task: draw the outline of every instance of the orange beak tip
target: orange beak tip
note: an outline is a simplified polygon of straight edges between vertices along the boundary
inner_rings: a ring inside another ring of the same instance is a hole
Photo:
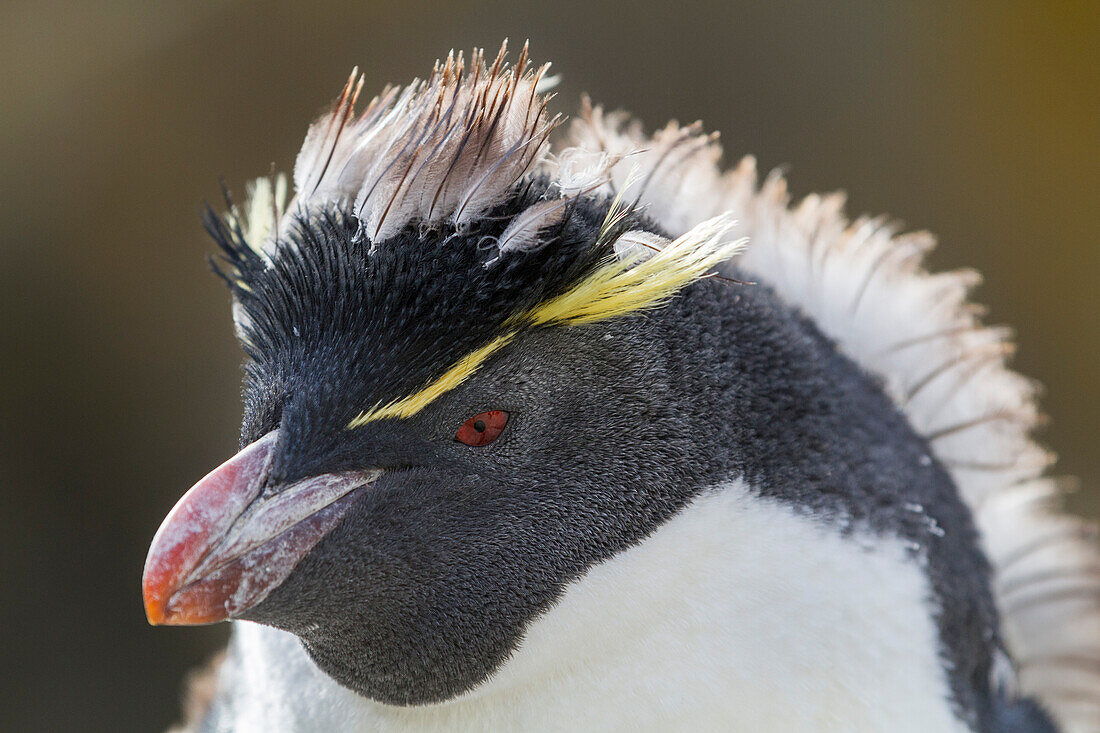
[[[189,626],[210,624],[236,617],[258,604],[292,572],[299,562],[343,517],[361,490],[373,482],[382,471],[351,472],[308,477],[264,493],[271,452],[278,430],[254,442],[195,484],[172,509],[153,538],[143,571],[142,592],[146,618],[151,625]]]
[[[145,612],[148,623],[152,626],[156,626],[163,625],[165,620],[165,615],[161,606],[151,599],[145,598]]]

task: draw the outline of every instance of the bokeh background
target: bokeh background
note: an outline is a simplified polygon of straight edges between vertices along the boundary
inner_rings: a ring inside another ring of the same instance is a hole
[[[0,633],[0,730],[158,730],[176,718],[181,676],[223,643],[227,629],[152,629],[145,625],[138,590],[147,542],[180,492],[235,450],[240,356],[231,332],[226,291],[208,272],[204,257],[211,249],[199,226],[199,204],[217,200],[219,175],[238,193],[248,178],[291,166],[306,125],[337,92],[352,65],[359,64],[372,88],[422,75],[447,50],[530,38],[536,61],[551,59],[563,77],[556,109],[572,111],[581,92],[636,113],[652,128],[674,117],[722,131],[729,160],[754,152],[764,168],[787,166],[795,194],[846,188],[852,213],[888,213],[941,236],[935,267],[974,266],[987,275],[977,299],[991,306],[990,321],[1015,324],[1021,349],[1016,366],[1048,386],[1044,407],[1054,420],[1042,437],[1063,455],[1057,471],[1082,479],[1071,508],[1094,518],[1100,515],[1098,435],[1100,160],[1100,4],[1093,2],[711,2],[427,2],[415,0],[298,3],[9,0],[0,5]]]

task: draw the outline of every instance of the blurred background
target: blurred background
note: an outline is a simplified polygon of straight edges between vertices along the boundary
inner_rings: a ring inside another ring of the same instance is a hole
[[[201,201],[219,199],[219,175],[239,194],[250,177],[290,168],[308,122],[335,96],[353,64],[367,72],[367,92],[423,74],[449,49],[530,40],[535,61],[550,59],[563,78],[555,109],[573,112],[581,92],[637,113],[651,129],[674,117],[722,131],[728,162],[752,151],[764,169],[786,166],[795,195],[844,188],[853,214],[885,212],[940,236],[934,267],[976,266],[987,276],[976,298],[991,306],[990,320],[1018,328],[1018,369],[1048,386],[1044,406],[1054,421],[1041,437],[1062,454],[1056,471],[1082,479],[1071,508],[1094,519],[1100,516],[1100,378],[1100,247],[1100,122],[1100,4],[1093,2],[730,2],[457,2],[402,0],[309,3],[8,0],[0,6],[0,651],[0,730],[159,730],[176,718],[182,675],[223,644],[227,628],[153,629],[146,625],[138,591],[145,550],[161,519],[184,489],[236,450],[240,353],[231,334],[227,293],[203,261],[212,248],[198,224]]]

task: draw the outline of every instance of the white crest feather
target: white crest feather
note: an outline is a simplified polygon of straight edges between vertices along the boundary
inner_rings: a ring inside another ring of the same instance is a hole
[[[564,197],[556,199],[546,199],[530,206],[511,221],[499,238],[498,245],[501,252],[528,250],[537,245],[539,233],[562,220],[569,204],[573,203],[574,197]]]
[[[540,94],[549,64],[529,71],[526,44],[513,68],[505,64],[506,44],[488,67],[480,50],[473,51],[468,68],[462,53],[449,55],[425,81],[415,81],[406,88],[390,87],[372,101],[357,118],[353,109],[363,82],[354,71],[332,110],[311,126],[295,165],[296,208],[335,202],[351,202],[362,232],[374,241],[384,239],[411,222],[466,224],[494,206],[546,154],[548,136],[561,118],[546,116],[547,96]]]
[[[600,150],[590,150],[578,147],[572,147],[561,151],[555,155],[548,156],[545,168],[551,175],[562,192],[568,195],[596,189],[611,182],[611,170],[623,157]]]
[[[980,528],[985,549],[995,568],[994,591],[1002,616],[1006,640],[1017,663],[1020,690],[1039,699],[1067,731],[1097,731],[1100,718],[1100,558],[1092,531],[1082,522],[1057,510],[1060,491],[1055,481],[1044,476],[1053,458],[1029,437],[1039,420],[1033,383],[1007,368],[1011,351],[1006,330],[985,327],[966,295],[979,278],[971,271],[929,274],[921,264],[935,240],[924,232],[899,235],[883,219],[845,219],[843,194],[812,195],[791,208],[784,178],[773,172],[759,186],[754,159],[746,156],[734,170],[719,172],[720,145],[697,124],[685,128],[673,123],[649,137],[623,112],[607,113],[586,103],[563,145],[620,160],[627,156],[643,171],[639,197],[647,212],[674,236],[716,213],[729,211],[741,222],[734,231],[751,240],[738,264],[811,316],[848,356],[884,380],[888,392],[951,473]],[[622,185],[629,171],[620,163],[608,170],[608,191]]]
[[[644,230],[631,230],[623,234],[615,241],[613,245],[616,256],[621,260],[630,259],[640,261],[650,258],[662,250],[670,243],[668,239]]]

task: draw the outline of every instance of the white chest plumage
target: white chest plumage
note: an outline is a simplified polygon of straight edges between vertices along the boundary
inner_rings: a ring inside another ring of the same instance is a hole
[[[937,637],[927,579],[899,541],[858,534],[845,536],[782,505],[752,497],[743,483],[733,482],[701,498],[640,545],[612,558],[573,583],[555,606],[532,624],[520,649],[490,680],[455,701],[435,706],[400,708],[373,703],[339,686],[315,667],[292,635],[246,623],[237,624],[231,655],[222,669],[219,727],[237,731],[673,730],[816,731],[938,731],[967,730],[951,713],[946,675],[937,657]]]

